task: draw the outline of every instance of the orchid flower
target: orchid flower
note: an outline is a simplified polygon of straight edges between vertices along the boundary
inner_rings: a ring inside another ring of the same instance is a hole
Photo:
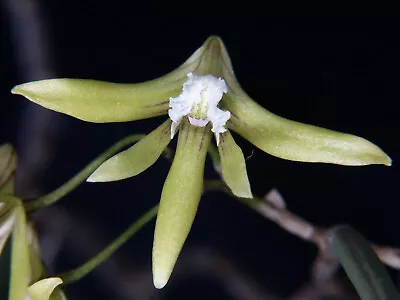
[[[119,180],[137,175],[154,164],[175,134],[179,132],[176,153],[162,191],[159,210],[156,223],[153,248],[153,280],[156,288],[163,288],[168,280],[192,225],[202,192],[204,165],[208,147],[214,134],[221,160],[222,177],[233,193],[239,197],[251,198],[252,194],[247,174],[244,156],[230,132],[234,131],[265,152],[284,159],[296,161],[329,163],[355,166],[373,164],[391,165],[391,160],[380,148],[362,138],[288,120],[269,112],[250,98],[243,90],[235,77],[228,53],[220,37],[210,37],[188,60],[175,70],[160,78],[138,84],[118,84],[91,80],[69,79],[52,79],[26,83],[15,87],[11,93],[22,95],[32,101],[49,109],[67,114],[85,121],[98,123],[113,122],[124,122],[166,115],[166,121],[130,148],[112,157],[103,163],[86,181],[102,182]]]

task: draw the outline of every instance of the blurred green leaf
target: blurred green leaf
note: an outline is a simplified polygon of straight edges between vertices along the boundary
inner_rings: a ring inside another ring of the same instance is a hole
[[[340,262],[362,300],[399,300],[400,296],[388,272],[368,243],[359,233],[349,226],[339,226],[333,229],[328,239],[328,246],[331,252]]]

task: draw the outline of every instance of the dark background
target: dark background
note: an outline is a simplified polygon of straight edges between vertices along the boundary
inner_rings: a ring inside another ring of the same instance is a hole
[[[237,137],[246,157],[253,153],[246,163],[254,194],[261,196],[276,187],[283,195],[291,211],[318,225],[327,226],[348,222],[375,243],[400,246],[398,214],[399,210],[397,158],[399,154],[398,114],[400,54],[398,38],[399,22],[394,18],[380,17],[322,18],[234,16],[134,16],[132,2],[99,2],[95,5],[72,4],[68,1],[49,1],[17,9],[5,0],[1,13],[0,99],[0,141],[14,143],[19,153],[24,175],[19,174],[19,194],[31,197],[50,191],[65,181],[113,143],[128,134],[150,132],[166,117],[128,123],[92,124],[43,109],[8,91],[15,85],[26,81],[57,77],[86,78],[117,82],[138,82],[155,78],[175,68],[184,61],[212,34],[221,36],[228,49],[238,80],[251,97],[274,113],[295,120],[361,136],[380,146],[393,160],[393,167],[377,166],[355,167],[291,162],[272,157]],[[235,200],[214,192],[203,198],[193,227],[182,253],[189,260],[193,249],[206,249],[226,259],[246,276],[268,291],[285,296],[290,295],[308,280],[310,266],[316,254],[316,248],[289,234]],[[50,267],[53,272],[63,271],[79,264],[91,256],[149,208],[158,202],[170,162],[161,158],[155,165],[137,177],[118,182],[103,184],[84,184],[56,205],[78,229],[76,234],[95,243],[86,250],[79,250],[79,238],[67,238]],[[117,253],[119,270],[129,269],[134,275],[128,286],[151,286],[151,254],[154,221],[140,232]],[[168,298],[213,299],[232,299],[218,280],[207,274],[186,271],[182,261],[182,271],[173,276],[165,289],[159,292]],[[92,274],[66,290],[75,299],[114,299],[115,282],[116,273],[124,282],[132,275],[107,270],[104,275]],[[35,42],[35,34],[24,34],[25,30],[36,30],[25,23],[27,18],[18,19],[19,14],[31,9],[39,10],[41,43]],[[216,177],[209,166],[206,175]],[[57,226],[65,227],[61,218]]]

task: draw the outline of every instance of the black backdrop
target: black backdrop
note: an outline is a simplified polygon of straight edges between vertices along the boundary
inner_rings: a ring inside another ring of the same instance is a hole
[[[276,187],[284,196],[290,209],[297,214],[321,226],[348,222],[376,243],[400,246],[397,157],[399,153],[398,115],[400,52],[398,37],[399,24],[395,18],[317,18],[220,16],[216,17],[192,16],[132,16],[133,6],[101,2],[93,6],[76,6],[65,0],[42,4],[48,65],[46,77],[88,78],[117,82],[139,82],[157,77],[177,67],[212,34],[218,35],[224,40],[240,83],[250,96],[272,112],[291,119],[361,136],[379,145],[393,160],[393,166],[346,167],[333,165],[300,163],[282,160],[264,153],[238,137],[245,156],[254,155],[246,162],[254,194],[261,195]],[[43,130],[47,158],[32,180],[38,194],[49,191],[66,180],[107,147],[127,134],[150,132],[163,118],[116,124],[90,124],[60,114],[45,112],[21,97],[9,94],[11,87],[26,80],[25,68],[15,41],[18,32],[12,31],[12,15],[3,6],[1,20],[0,142],[14,142],[25,164],[34,159],[30,146],[37,137],[31,129],[32,114],[44,114],[50,119]],[[233,199],[214,193],[203,198],[191,233],[183,251],[199,247],[207,247],[225,257],[244,273],[266,289],[288,296],[307,280],[310,266],[316,253],[314,247],[283,231]],[[158,201],[169,163],[161,158],[153,167],[137,177],[114,183],[100,184],[85,184],[64,199],[60,204],[71,216],[93,225],[103,245]],[[207,297],[231,300],[217,280],[196,274],[174,276],[163,292],[170,298],[202,299]],[[152,222],[119,252],[132,268],[151,269]],[[91,275],[71,288],[73,295],[79,294],[84,298],[112,299],[110,290],[98,284],[98,277]],[[75,266],[97,251],[79,256],[66,251],[53,268],[59,271]],[[206,175],[216,177],[209,166]]]

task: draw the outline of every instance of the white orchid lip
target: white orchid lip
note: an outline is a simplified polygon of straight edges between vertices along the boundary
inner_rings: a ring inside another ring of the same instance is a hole
[[[171,128],[171,140],[173,137],[177,127],[180,123],[183,117],[187,116],[191,125],[199,127],[205,127],[211,120],[212,126],[211,131],[215,133],[217,145],[219,144],[219,135],[226,131],[225,125],[230,117],[230,112],[221,110],[217,106],[222,98],[223,94],[228,92],[228,88],[223,78],[217,78],[210,74],[200,76],[189,73],[187,75],[188,79],[183,85],[181,94],[175,98],[171,97],[169,103],[169,107],[168,114],[172,121]]]

